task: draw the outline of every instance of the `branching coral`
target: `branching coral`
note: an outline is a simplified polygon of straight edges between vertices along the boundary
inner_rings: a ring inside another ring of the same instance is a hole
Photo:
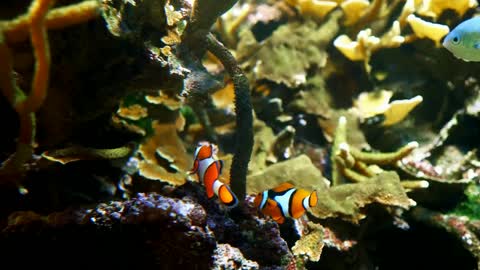
[[[411,142],[394,152],[385,153],[379,152],[365,152],[348,145],[346,138],[346,117],[340,117],[336,132],[331,156],[333,167],[334,173],[332,173],[332,183],[335,185],[341,184],[343,176],[355,182],[363,182],[367,181],[384,170],[377,166],[384,165],[396,166],[397,162],[412,153],[414,149],[418,148],[418,142]],[[401,182],[407,189],[420,188],[424,188],[428,187],[428,183],[420,180],[416,181]]]
[[[356,40],[351,40],[348,35],[340,35],[334,42],[334,46],[344,54],[349,59],[353,61],[364,61],[366,70],[370,72],[369,60],[373,52],[383,48],[393,48],[398,47],[403,44],[412,42],[419,38],[427,38],[433,41],[437,47],[440,45],[440,40],[450,31],[448,26],[424,20],[415,16],[414,13],[425,16],[436,18],[447,9],[453,9],[461,15],[465,13],[468,9],[474,8],[479,4],[474,0],[466,0],[453,3],[452,1],[425,1],[410,0],[406,1],[400,14],[396,19],[392,18],[393,22],[387,32],[378,29],[366,28],[358,32]],[[388,16],[392,14],[396,4],[385,7],[381,0],[377,0],[368,5],[368,1],[345,1],[342,5],[347,18],[347,25],[353,28],[366,25],[366,22],[379,21],[385,20]],[[407,21],[414,34],[402,34],[406,29]],[[362,16],[358,18],[361,9],[367,9]],[[384,33],[378,37],[374,33]],[[356,13],[350,10],[358,10]],[[377,9],[373,8],[377,5]]]
[[[67,7],[58,8],[48,12],[53,0],[34,0],[31,5],[28,12],[10,21],[0,22],[0,54],[4,60],[0,75],[1,86],[4,94],[19,115],[20,127],[17,150],[2,166],[1,174],[15,174],[21,172],[23,164],[30,159],[33,153],[33,148],[35,137],[35,113],[42,104],[47,94],[50,65],[50,53],[47,32],[48,28],[57,29],[87,21],[98,16],[99,4],[95,1],[87,1]],[[26,97],[13,78],[13,71],[12,67],[13,57],[7,44],[23,41],[30,34],[33,49],[36,61],[34,76],[30,93]]]
[[[233,82],[235,95],[236,129],[236,142],[235,151],[230,173],[231,180],[231,187],[242,202],[246,193],[246,178],[249,161],[253,145],[253,122],[252,107],[250,99],[250,95],[249,82],[233,56],[228,50],[209,33],[211,27],[218,17],[233,6],[238,1],[232,0],[219,2],[210,0],[199,0],[194,3],[191,19],[182,37],[182,44],[178,51],[184,51],[182,47],[188,48],[191,52],[194,61],[199,61],[208,49],[223,65]]]
[[[385,90],[370,92],[362,92],[354,102],[354,108],[351,109],[358,114],[360,121],[364,121],[365,119],[379,115],[383,115],[385,118],[381,125],[388,126],[393,125],[403,120],[417,105],[421,103],[423,99],[422,96],[416,96],[410,99],[400,100],[396,100],[392,102],[389,102],[393,94],[393,92]]]
[[[233,158],[230,174],[231,179],[231,186],[233,190],[239,198],[244,198],[246,194],[246,181],[248,165],[253,146],[253,121],[252,106],[250,100],[249,84],[245,75],[236,62],[234,58],[229,51],[216,40],[212,35],[207,36],[207,49],[219,59],[227,70],[233,81],[235,94],[236,128],[236,141],[235,154]]]

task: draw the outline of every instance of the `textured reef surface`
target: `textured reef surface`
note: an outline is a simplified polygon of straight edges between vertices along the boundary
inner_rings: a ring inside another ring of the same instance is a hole
[[[17,266],[126,268],[193,269],[363,269],[480,269],[480,158],[478,154],[480,131],[480,66],[468,47],[476,29],[458,32],[458,24],[480,15],[478,0],[33,0],[5,0],[0,3],[0,113],[3,124],[0,151],[0,267]]]

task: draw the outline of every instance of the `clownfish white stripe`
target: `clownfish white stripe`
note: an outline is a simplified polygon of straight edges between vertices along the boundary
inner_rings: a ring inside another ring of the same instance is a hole
[[[295,189],[291,189],[287,191],[282,195],[279,195],[274,197],[274,200],[278,203],[282,210],[284,216],[286,217],[290,217],[289,213],[290,205],[290,200],[292,195],[295,191]]]
[[[263,193],[262,200],[260,204],[260,207],[258,208],[263,209],[265,207],[268,197],[268,190],[265,190]]]
[[[198,173],[200,182],[203,182],[204,180],[204,176],[206,171],[209,167],[209,166],[215,162],[215,159],[211,157],[205,159],[204,160],[200,160],[198,166]]]
[[[219,193],[219,190],[222,185],[225,185],[217,179],[218,180],[215,180],[213,184],[213,188],[215,195],[217,195],[218,197]]]
[[[197,157],[201,148],[202,147],[198,147],[195,149],[195,153],[194,156]]]
[[[306,197],[305,197],[302,202],[303,208],[305,209],[309,209],[310,207],[310,197],[312,195],[310,195]]]

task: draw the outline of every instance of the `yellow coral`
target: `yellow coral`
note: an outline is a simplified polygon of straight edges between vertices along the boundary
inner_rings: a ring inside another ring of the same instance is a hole
[[[147,116],[148,114],[147,108],[143,107],[139,104],[135,104],[130,106],[126,107],[121,106],[117,111],[117,114],[123,118],[129,119],[132,120],[138,120]]]
[[[359,17],[360,19],[364,13],[367,9],[371,3],[367,0],[347,0],[341,4],[341,8],[343,9],[345,16],[345,25],[351,25],[358,21]]]
[[[386,117],[382,125],[387,126],[395,124],[403,120],[423,99],[420,95],[413,98],[404,100],[396,100],[390,103],[389,101],[393,94],[391,91],[383,90],[378,92],[365,92],[360,94],[356,101],[354,101],[354,105],[361,118],[368,118],[379,114],[383,114]]]
[[[440,45],[440,41],[445,35],[449,33],[449,27],[445,25],[425,21],[419,18],[412,14],[407,17],[407,20],[414,32],[417,37],[422,38],[426,37],[426,38],[430,39],[435,42],[438,47]]]
[[[442,14],[445,10],[449,9],[453,10],[461,16],[463,16],[467,10],[474,8],[478,6],[477,0],[424,0],[422,5],[417,11],[419,15],[427,16],[431,17],[436,18]]]
[[[353,61],[366,60],[370,55],[372,49],[377,47],[380,42],[379,38],[371,35],[371,29],[367,28],[367,29],[360,31],[357,36],[357,40],[353,41],[346,35],[342,35],[336,38],[334,42],[334,46],[338,49],[348,58]]]
[[[399,22],[395,21],[392,26],[392,28],[388,31],[380,38],[373,36],[370,28],[363,30],[358,33],[356,41],[352,41],[348,36],[342,35],[336,38],[334,42],[334,46],[344,54],[348,58],[353,61],[364,60],[368,62],[372,52],[381,48],[391,48],[400,46],[406,39],[400,35],[400,29]]]
[[[173,185],[180,185],[185,183],[187,170],[191,168],[191,162],[192,158],[188,155],[184,146],[177,133],[177,128],[175,124],[161,124],[155,121],[154,120],[152,127],[155,131],[154,135],[150,137],[141,144],[138,151],[143,159],[139,162],[139,173],[146,178],[167,182]],[[165,160],[167,164],[160,164],[159,159]]]
[[[286,2],[292,6],[298,9],[301,14],[310,16],[321,19],[327,15],[331,11],[338,6],[338,3],[334,1],[316,0],[287,0]]]
[[[384,126],[387,126],[395,124],[403,120],[409,113],[412,110],[420,103],[424,100],[422,97],[418,95],[413,98],[406,100],[397,100],[390,103],[389,109],[384,113],[385,117],[385,121],[383,123]]]
[[[378,92],[362,92],[354,102],[354,105],[358,110],[361,116],[365,118],[371,117],[379,114],[383,114],[388,108],[390,99],[394,93],[392,91],[382,90]]]

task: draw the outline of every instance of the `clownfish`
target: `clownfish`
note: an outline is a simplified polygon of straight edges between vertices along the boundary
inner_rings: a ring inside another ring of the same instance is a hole
[[[316,205],[318,200],[316,192],[317,191],[309,192],[303,189],[295,188],[292,184],[285,182],[275,188],[263,191],[256,196],[254,200],[254,204],[262,213],[271,217],[278,223],[281,224],[284,222],[286,217],[299,218],[304,214],[306,210]]]
[[[197,173],[198,178],[204,185],[206,189],[206,194],[209,199],[216,195],[222,203],[230,207],[236,206],[238,202],[236,195],[231,191],[230,187],[219,180],[219,176],[221,175],[224,161],[215,159],[215,157],[217,150],[216,146],[207,142],[199,142],[195,151],[193,168],[189,172],[189,174]]]

